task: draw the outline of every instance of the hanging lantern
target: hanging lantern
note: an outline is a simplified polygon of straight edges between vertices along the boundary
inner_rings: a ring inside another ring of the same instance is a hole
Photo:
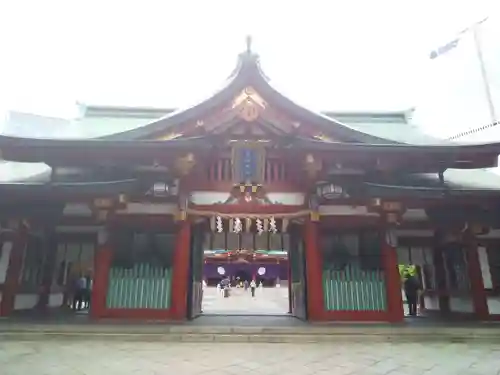
[[[167,183],[163,182],[155,182],[152,188],[152,195],[158,197],[163,197],[168,196],[169,192],[169,186]]]
[[[329,200],[338,198],[342,197],[345,193],[343,187],[339,185],[336,185],[332,183],[327,184],[321,185],[317,187],[317,195],[325,199]]]

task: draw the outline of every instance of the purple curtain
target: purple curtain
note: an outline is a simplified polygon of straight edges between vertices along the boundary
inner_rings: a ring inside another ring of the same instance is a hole
[[[279,277],[282,281],[288,279],[288,262],[284,261],[279,264],[269,264],[261,263],[263,264],[255,263],[251,264],[243,263],[219,263],[221,264],[213,263],[208,263],[204,264],[204,278],[216,278],[221,277],[218,271],[219,267],[224,268],[224,276],[235,276],[239,273],[246,273],[251,277],[254,275],[266,279],[275,279]],[[259,275],[257,271],[261,268],[265,270],[264,275]]]

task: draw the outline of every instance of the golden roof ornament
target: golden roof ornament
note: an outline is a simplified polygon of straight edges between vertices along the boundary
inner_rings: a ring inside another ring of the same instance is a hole
[[[256,120],[259,116],[259,111],[256,105],[251,101],[247,101],[240,107],[239,114],[240,118],[241,118],[247,122],[251,122]]]
[[[233,100],[231,105],[232,109],[237,110],[238,116],[247,122],[251,122],[256,120],[260,115],[261,111],[265,110],[267,104],[265,101],[252,87],[248,86],[239,93]]]

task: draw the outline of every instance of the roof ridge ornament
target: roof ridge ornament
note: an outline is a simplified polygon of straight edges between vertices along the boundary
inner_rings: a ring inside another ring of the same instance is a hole
[[[240,59],[244,59],[243,60],[248,62],[255,63],[259,60],[259,55],[252,49],[253,43],[253,38],[251,35],[247,35],[245,39],[246,48],[244,52],[240,53]]]
[[[247,35],[246,38],[246,53],[249,55],[253,54],[252,53],[252,45],[253,39],[251,35]]]
[[[232,78],[244,71],[252,70],[256,67],[260,72],[259,61],[259,55],[252,50],[253,39],[251,35],[247,35],[245,39],[246,49],[238,54],[238,64],[229,77]],[[267,79],[261,71],[260,73],[263,77]]]

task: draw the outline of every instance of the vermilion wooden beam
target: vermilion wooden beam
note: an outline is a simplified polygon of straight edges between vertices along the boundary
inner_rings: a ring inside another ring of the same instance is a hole
[[[12,245],[6,277],[2,290],[2,299],[0,303],[0,316],[8,316],[13,312],[15,297],[18,290],[20,276],[23,260],[23,254],[27,241],[27,228],[22,224],[12,237]]]
[[[190,209],[201,211],[208,213],[233,214],[264,214],[275,215],[277,216],[281,214],[294,214],[306,209],[304,206],[290,205],[269,205],[247,204],[216,204],[212,205],[191,205]]]
[[[387,304],[388,320],[391,322],[402,322],[404,318],[404,314],[401,290],[401,279],[398,267],[397,251],[395,243],[391,243],[390,238],[391,236],[389,232],[390,228],[382,226],[380,231],[382,252],[382,260],[384,268],[386,294],[387,298]]]
[[[484,321],[489,320],[489,310],[486,292],[484,288],[483,276],[480,263],[478,251],[478,243],[474,234],[468,229],[464,234],[463,242],[465,253],[471,289],[471,295],[474,311],[478,320],[482,320]]]
[[[319,236],[317,224],[309,219],[307,219],[304,228],[305,258],[307,298],[308,319],[314,321],[320,320],[324,310],[324,302],[322,274],[323,267],[322,263],[321,254],[319,250]]]
[[[171,316],[178,320],[183,320],[187,318],[187,299],[189,286],[188,281],[190,265],[190,248],[191,224],[189,221],[185,221],[180,224],[176,240],[172,281],[172,301],[171,308],[172,312]]]

